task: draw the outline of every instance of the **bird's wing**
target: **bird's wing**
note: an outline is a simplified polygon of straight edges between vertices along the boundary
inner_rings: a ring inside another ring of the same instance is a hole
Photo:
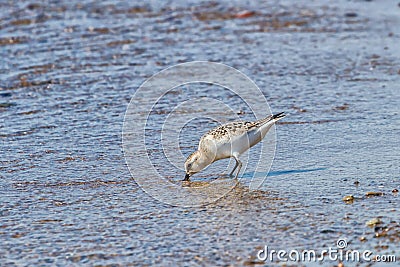
[[[243,121],[236,121],[238,122],[233,122],[222,125],[211,130],[202,137],[206,137],[209,136],[212,138],[217,140],[222,139],[228,139],[233,136],[237,136],[243,134],[247,132],[251,126],[251,122]]]
[[[266,127],[262,127],[268,125],[266,124],[271,124],[284,117],[283,112],[275,115],[271,115],[259,120],[251,122],[252,121],[241,121],[231,122],[217,127],[211,130],[204,135],[203,136],[200,141],[199,148],[203,140],[208,138],[212,140],[225,140],[229,141],[231,139],[235,138],[253,131],[257,131]]]

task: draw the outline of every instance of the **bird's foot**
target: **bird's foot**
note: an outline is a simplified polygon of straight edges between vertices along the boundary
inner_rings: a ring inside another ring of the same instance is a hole
[[[188,174],[186,174],[184,179],[181,181],[190,181],[190,175]]]

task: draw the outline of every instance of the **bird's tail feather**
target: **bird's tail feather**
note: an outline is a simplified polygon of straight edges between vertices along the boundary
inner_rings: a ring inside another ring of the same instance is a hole
[[[286,115],[285,116],[284,112],[281,112],[272,116],[272,119],[276,121],[285,117]]]
[[[286,116],[284,113],[285,112],[280,112],[280,113],[273,115],[268,116],[265,118],[259,120],[254,123],[254,126],[259,127],[268,123],[272,121],[275,122],[282,118]]]

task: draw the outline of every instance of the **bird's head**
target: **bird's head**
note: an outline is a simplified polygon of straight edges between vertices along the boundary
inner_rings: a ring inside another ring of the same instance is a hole
[[[189,180],[189,177],[196,173],[200,172],[202,170],[207,166],[210,164],[208,163],[202,155],[202,153],[198,150],[189,155],[185,162],[185,170],[186,174],[185,176],[185,180]]]

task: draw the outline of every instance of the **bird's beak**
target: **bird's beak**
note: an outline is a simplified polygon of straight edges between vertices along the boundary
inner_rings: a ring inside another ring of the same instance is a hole
[[[183,181],[189,181],[190,175],[191,174],[186,173],[185,177]]]

